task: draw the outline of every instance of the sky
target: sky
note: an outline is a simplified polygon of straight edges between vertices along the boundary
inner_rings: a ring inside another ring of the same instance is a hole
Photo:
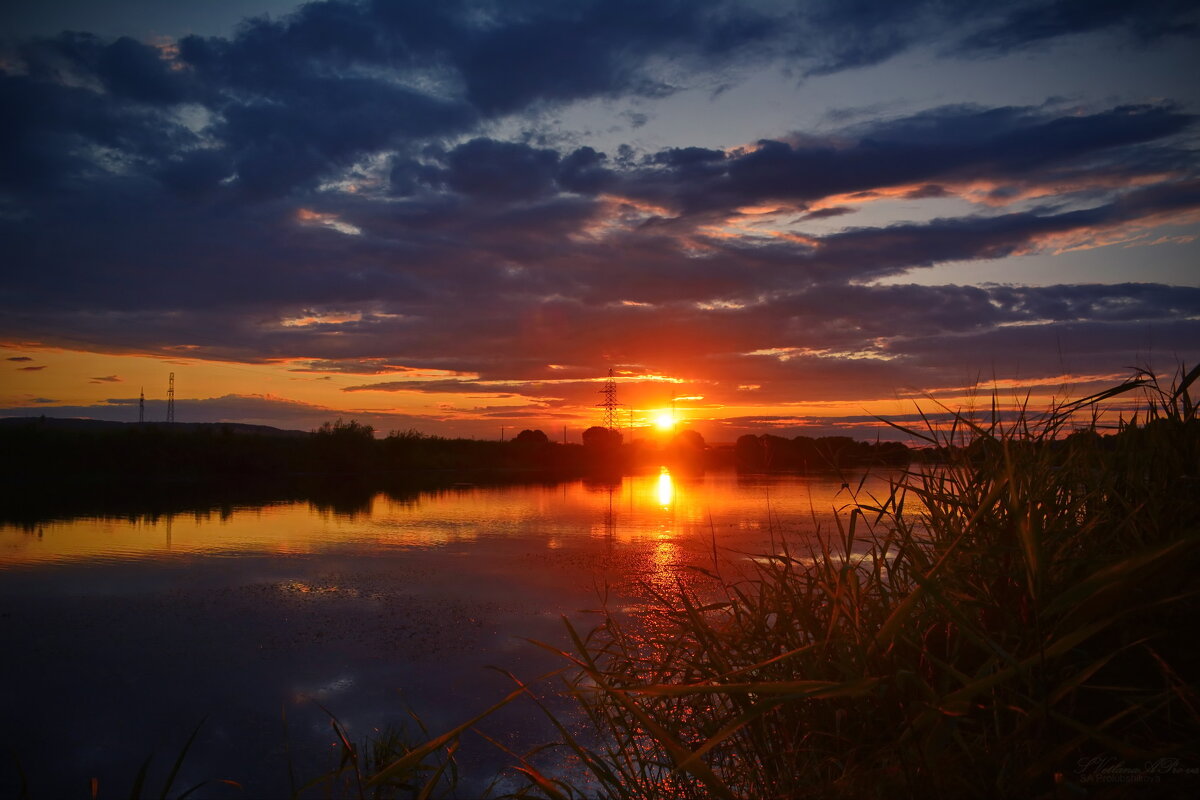
[[[572,439],[602,419],[600,389],[612,369],[625,422],[639,428],[673,405],[681,424],[719,442],[745,434],[876,436],[891,421],[1000,402],[1042,404],[1085,396],[1144,367],[1165,376],[1200,357],[1200,7],[1186,0],[927,0],[703,1],[681,0],[369,2],[16,0],[0,9],[0,413],[136,421],[142,392],[148,420],[163,420],[169,374],[175,374],[177,421],[243,422],[306,430],[339,416],[390,430],[496,439],[530,427]]]

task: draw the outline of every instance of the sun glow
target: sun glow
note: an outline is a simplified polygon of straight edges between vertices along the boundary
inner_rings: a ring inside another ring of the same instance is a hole
[[[667,432],[672,431],[675,427],[677,420],[671,412],[667,411],[661,411],[655,417],[655,425],[660,431]]]

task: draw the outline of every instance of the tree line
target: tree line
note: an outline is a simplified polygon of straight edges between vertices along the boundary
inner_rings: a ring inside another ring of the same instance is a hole
[[[379,437],[373,427],[354,420],[332,420],[309,432],[227,424],[130,424],[32,418],[4,420],[0,427],[0,474],[11,480],[138,475],[161,479],[232,475],[330,474],[361,475],[385,472],[477,471],[532,472],[565,477],[600,471],[613,472],[665,464],[687,468],[736,468],[749,471],[802,470],[907,463],[913,454],[905,445],[893,442],[862,442],[846,437],[741,436],[735,446],[712,446],[695,430],[684,429],[664,440],[641,439],[626,443],[619,432],[596,426],[583,431],[582,444],[553,442],[541,429],[524,430],[508,441],[443,438],[408,429]]]

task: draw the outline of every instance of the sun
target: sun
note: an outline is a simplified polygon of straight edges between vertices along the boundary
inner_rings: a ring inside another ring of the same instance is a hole
[[[665,432],[673,430],[677,421],[671,412],[666,411],[658,413],[655,418],[655,424],[658,429]]]

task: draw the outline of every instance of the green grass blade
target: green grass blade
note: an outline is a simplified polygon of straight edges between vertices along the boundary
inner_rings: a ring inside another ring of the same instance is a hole
[[[141,800],[141,796],[149,766],[153,758],[153,753],[144,760],[139,769],[130,793],[130,800]]]
[[[521,687],[510,693],[503,699],[486,710],[443,734],[420,745],[367,780],[366,786],[372,787],[396,777],[413,769],[432,753],[442,748],[483,719],[506,705],[524,693],[525,689]]]
[[[180,770],[189,750],[201,729],[205,723],[206,718],[202,718],[190,735],[172,766],[162,790],[160,794],[160,800],[167,800],[168,794]]]

